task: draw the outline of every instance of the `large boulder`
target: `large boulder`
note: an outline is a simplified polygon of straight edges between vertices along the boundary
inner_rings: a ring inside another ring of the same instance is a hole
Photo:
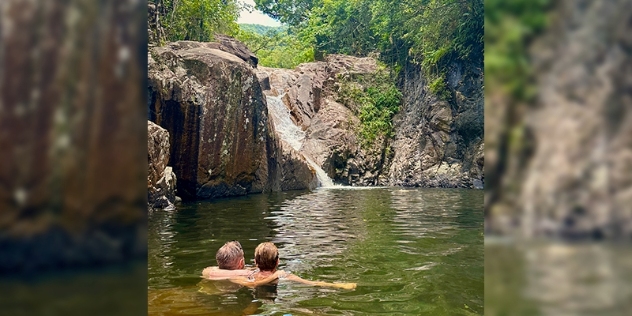
[[[157,208],[170,210],[174,209],[175,196],[176,192],[176,177],[171,167],[167,166],[169,159],[169,133],[164,129],[152,122],[148,120],[148,204],[150,208]]]
[[[284,141],[281,142],[282,155],[280,161],[281,178],[280,183],[282,191],[309,189],[314,189],[318,184],[318,180],[314,171],[306,161],[305,157]]]
[[[272,190],[308,189],[313,187],[314,175],[299,155],[282,146],[274,131],[274,127],[268,116],[267,104],[258,79],[254,72],[254,66],[248,52],[239,57],[217,48],[227,46],[226,41],[219,43],[205,43],[182,41],[151,49],[149,59],[149,118],[167,130],[170,136],[170,163],[177,178],[177,193],[184,199],[202,199],[249,194]],[[241,47],[235,43],[232,47]]]
[[[142,53],[146,50],[146,31],[138,27],[144,19],[145,5],[134,1],[82,2],[73,1],[61,2],[3,1],[0,16],[3,26],[0,65],[0,178],[0,273],[32,272],[41,277],[45,270],[128,261],[133,258],[146,260],[147,209],[146,205],[147,157],[144,98],[145,59]]]

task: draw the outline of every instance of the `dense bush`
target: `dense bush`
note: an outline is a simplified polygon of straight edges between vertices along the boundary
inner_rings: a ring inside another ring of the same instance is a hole
[[[364,146],[370,146],[377,138],[387,138],[392,137],[393,129],[392,121],[393,117],[399,110],[402,96],[400,91],[397,88],[392,74],[383,65],[376,73],[357,76],[339,76],[338,101],[344,104],[349,108],[355,111],[360,119],[359,135]]]

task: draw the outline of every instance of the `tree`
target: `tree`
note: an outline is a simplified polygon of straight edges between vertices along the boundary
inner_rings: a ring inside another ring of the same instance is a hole
[[[241,7],[236,0],[152,0],[158,6],[161,22],[164,28],[166,37],[168,41],[186,40],[203,41],[211,41],[214,33],[222,33],[232,35],[236,33],[239,29],[236,21],[239,15]]]

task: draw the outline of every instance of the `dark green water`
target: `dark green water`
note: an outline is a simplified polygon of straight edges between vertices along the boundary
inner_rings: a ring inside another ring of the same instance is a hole
[[[149,291],[149,315],[374,315],[479,315],[483,313],[483,191],[476,190],[387,188],[369,189],[334,188],[305,192],[286,192],[179,205],[177,213],[155,212],[149,215]],[[359,286],[353,291],[308,286],[281,280],[277,288],[248,289],[217,281],[201,280],[199,276],[204,267],[215,264],[214,254],[225,241],[238,239],[243,245],[247,262],[251,264],[255,246],[264,241],[272,241],[279,247],[282,269],[290,271],[305,279],[333,282],[356,282]]]
[[[632,248],[629,244],[579,243],[574,244],[550,241],[519,243],[506,239],[490,238],[485,241],[485,314],[493,316],[518,315],[591,315],[620,316],[632,314]]]
[[[124,264],[109,266],[75,269],[67,269],[60,271],[41,271],[37,274],[2,276],[0,280],[0,315],[25,316],[30,315],[98,316],[113,315],[142,315],[147,313],[147,307],[144,303],[146,298],[147,263],[142,259]]]

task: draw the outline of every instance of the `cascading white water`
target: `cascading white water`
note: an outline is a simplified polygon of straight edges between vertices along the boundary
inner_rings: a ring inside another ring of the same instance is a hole
[[[288,143],[294,149],[299,153],[305,138],[305,132],[298,126],[294,122],[291,118],[289,110],[282,101],[282,96],[272,96],[266,95],[268,110],[276,130],[284,141]],[[329,187],[334,186],[333,181],[328,176],[323,169],[306,156],[305,158],[307,162],[316,172],[317,179],[322,187]]]

